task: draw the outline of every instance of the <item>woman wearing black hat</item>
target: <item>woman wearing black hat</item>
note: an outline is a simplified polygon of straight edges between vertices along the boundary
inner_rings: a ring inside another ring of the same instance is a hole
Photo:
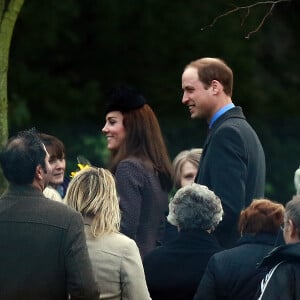
[[[108,103],[106,107],[106,123],[102,130],[107,138],[107,146],[111,153],[110,169],[115,176],[117,188],[120,199],[120,206],[122,214],[121,225],[121,232],[135,240],[139,248],[142,257],[147,253],[157,246],[163,234],[162,228],[165,221],[165,215],[168,210],[168,193],[172,187],[172,167],[156,116],[142,95],[138,94],[134,88],[126,86],[120,86],[113,89],[108,96]]]

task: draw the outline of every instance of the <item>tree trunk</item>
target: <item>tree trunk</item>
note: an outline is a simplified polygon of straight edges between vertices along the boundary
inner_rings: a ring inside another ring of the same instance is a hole
[[[25,0],[9,0],[11,1],[0,0],[0,151],[6,143],[8,136],[8,130],[7,109],[8,105],[7,94],[7,76],[9,60],[9,52],[13,30],[19,13]],[[7,186],[7,183],[4,177],[1,168],[0,173],[0,195],[4,191]]]

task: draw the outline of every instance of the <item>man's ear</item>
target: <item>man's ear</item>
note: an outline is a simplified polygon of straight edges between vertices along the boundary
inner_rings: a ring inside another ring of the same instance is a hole
[[[298,231],[295,225],[291,219],[288,220],[290,231],[290,236],[292,239],[296,239],[297,241],[298,237]]]
[[[217,80],[212,80],[211,82],[212,94],[215,95],[219,94],[223,89],[223,87],[221,83]]]
[[[40,164],[36,167],[35,176],[38,180],[42,180],[43,178],[43,176],[44,172],[42,167]]]

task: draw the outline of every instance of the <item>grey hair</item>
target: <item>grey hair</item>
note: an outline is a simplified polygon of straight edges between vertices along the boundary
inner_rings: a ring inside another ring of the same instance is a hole
[[[177,226],[180,230],[199,229],[213,231],[222,219],[223,214],[223,210],[220,198],[205,186],[199,184],[193,183],[178,190],[169,205],[169,214],[167,218],[171,224]]]
[[[296,195],[288,202],[287,203],[285,207],[285,211],[286,219],[291,219],[293,222],[298,231],[300,231],[300,195]],[[299,234],[298,233],[300,239],[300,232]]]

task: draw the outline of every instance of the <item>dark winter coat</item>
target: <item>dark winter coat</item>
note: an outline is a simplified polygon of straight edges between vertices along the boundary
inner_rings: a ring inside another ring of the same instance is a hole
[[[234,107],[219,117],[212,126],[204,144],[199,167],[199,171],[195,181],[200,184],[205,185],[216,193],[221,199],[224,211],[224,215],[223,220],[216,229],[215,234],[220,244],[226,248],[231,248],[239,237],[237,230],[238,220],[241,210],[248,206],[254,198],[260,198],[264,196],[265,182],[265,156],[262,146],[256,133],[246,120],[241,108],[239,107]]]
[[[263,258],[268,253],[273,249],[276,241],[277,235],[267,234],[257,234],[256,236],[248,235],[243,236],[237,243],[236,247],[214,254],[209,261],[207,268],[200,283],[196,294],[194,300],[248,300],[252,300],[262,279],[265,275],[267,271],[256,268]]]
[[[289,300],[300,299],[300,241],[299,243],[280,246],[276,248],[266,257],[264,259],[260,265],[261,268],[268,268],[269,272],[264,279],[263,283],[263,287],[260,294],[259,300]]]
[[[144,257],[144,267],[147,284],[152,300],[187,300],[192,299],[196,291],[199,282],[205,270],[209,258],[216,252],[223,250],[219,245],[213,235],[201,230],[195,231],[180,231],[178,237],[162,246],[157,248]]]

